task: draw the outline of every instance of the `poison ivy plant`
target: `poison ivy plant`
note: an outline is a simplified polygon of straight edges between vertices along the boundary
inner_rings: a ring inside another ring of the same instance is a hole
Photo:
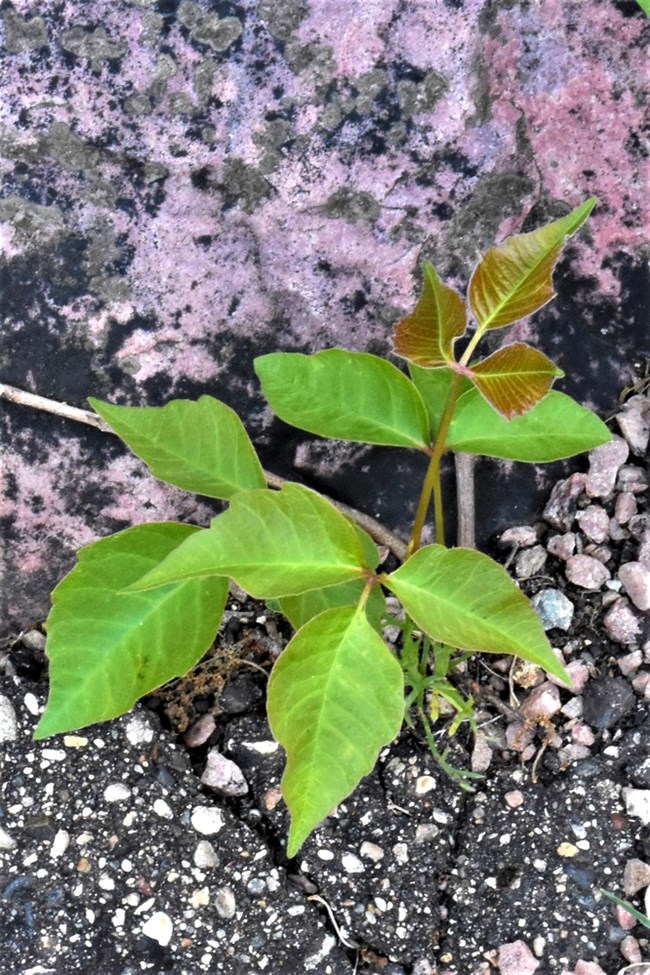
[[[278,353],[256,358],[255,368],[269,405],[284,422],[321,436],[418,451],[429,458],[412,532],[402,565],[384,572],[376,542],[346,513],[311,489],[266,476],[241,421],[226,405],[211,397],[173,401],[160,408],[119,406],[91,399],[94,409],[159,478],[184,489],[228,502],[208,527],[146,523],[82,548],[76,567],[56,588],[47,625],[51,680],[49,701],[35,733],[38,739],[125,713],[139,697],[194,666],[218,630],[230,579],[254,597],[273,601],[298,631],[273,667],[267,695],[271,730],[288,755],[282,790],[292,818],[287,852],[292,857],[316,825],[346,798],[376,762],[379,751],[417,717],[441,767],[469,788],[473,774],[453,770],[430,731],[445,702],[455,713],[450,733],[464,720],[473,727],[473,703],[453,684],[453,670],[476,651],[518,655],[569,682],[532,607],[503,568],[481,552],[445,546],[440,466],[444,453],[462,451],[526,462],[549,461],[586,451],[610,439],[599,418],[551,386],[563,373],[545,354],[521,342],[506,344],[480,360],[473,356],[481,337],[539,309],[553,297],[552,271],[565,239],[578,231],[596,202],[592,198],[560,220],[487,251],[469,283],[469,308],[477,327],[467,340],[469,313],[460,294],[443,283],[433,266],[425,263],[423,290],[413,312],[398,323],[394,336],[395,353],[407,361],[410,375],[372,354],[331,349],[310,355]],[[422,529],[433,499],[437,544],[421,547]],[[381,635],[386,623],[396,624],[404,633],[397,652]],[[402,603],[405,619],[387,612],[386,591]]]

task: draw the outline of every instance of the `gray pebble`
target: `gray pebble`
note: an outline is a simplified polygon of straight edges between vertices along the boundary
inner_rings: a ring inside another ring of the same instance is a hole
[[[545,630],[556,628],[567,631],[570,627],[574,611],[574,604],[559,589],[546,589],[539,592],[532,597],[531,602],[540,619]]]
[[[535,545],[534,547],[525,549],[518,553],[515,560],[515,573],[518,579],[528,579],[539,573],[545,564],[547,556],[544,548],[540,545]]]
[[[224,795],[231,796],[238,796],[245,795],[248,791],[248,785],[239,766],[224,756],[217,749],[213,749],[208,753],[206,767],[201,778],[202,783],[212,789]]]
[[[585,722],[597,729],[601,730],[617,725],[635,706],[636,700],[633,690],[627,681],[621,678],[607,677],[590,681],[586,685],[583,694],[583,713]]]

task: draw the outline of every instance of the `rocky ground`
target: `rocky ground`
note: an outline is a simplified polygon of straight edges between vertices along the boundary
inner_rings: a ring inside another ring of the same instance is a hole
[[[612,975],[622,970],[647,975],[650,956],[646,930],[600,894],[601,886],[650,909],[650,714],[650,525],[647,460],[650,405],[647,394],[637,392],[612,422],[613,441],[593,451],[584,467],[555,485],[538,524],[509,528],[495,542],[495,550],[530,596],[573,682],[567,689],[534,667],[504,658],[472,659],[458,681],[477,700],[479,733],[454,739],[454,760],[484,774],[476,792],[469,795],[441,773],[417,733],[407,730],[381,756],[377,769],[311,837],[293,862],[283,854],[288,818],[278,790],[284,761],[263,717],[265,672],[289,636],[284,624],[264,607],[232,599],[217,646],[190,677],[171,685],[121,719],[37,744],[30,736],[46,697],[44,639],[39,627],[18,635],[2,652],[0,687],[1,794],[0,799],[0,886],[3,902],[0,954],[10,975],[57,975],[94,970],[102,975],[134,975],[138,972],[349,975]]]

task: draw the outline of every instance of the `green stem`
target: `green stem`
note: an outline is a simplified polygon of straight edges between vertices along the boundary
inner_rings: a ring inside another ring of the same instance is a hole
[[[408,548],[407,555],[411,555],[419,549],[421,542],[421,536],[433,492],[434,498],[436,533],[436,542],[444,546],[444,523],[440,473],[440,462],[445,449],[446,438],[453,415],[460,385],[460,374],[455,372],[453,377],[440,427],[425,477]]]

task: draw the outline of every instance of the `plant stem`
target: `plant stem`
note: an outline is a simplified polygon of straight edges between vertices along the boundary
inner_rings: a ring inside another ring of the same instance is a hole
[[[25,406],[70,420],[94,427],[105,433],[115,434],[106,422],[94,413],[5,384],[0,382],[0,400],[8,401],[20,406]],[[372,517],[332,498],[328,498],[335,507],[365,530],[380,545],[386,546],[399,561],[403,562],[406,557],[407,546],[396,534],[387,529]],[[270,487],[279,489],[285,484],[286,480],[268,471],[264,471],[265,480]]]
[[[421,536],[430,502],[432,493],[434,497],[436,540],[438,544],[445,545],[444,526],[444,516],[441,487],[440,470],[440,462],[445,449],[446,438],[453,415],[459,390],[461,375],[455,372],[453,377],[440,427],[423,484],[407,554],[411,555],[419,549],[421,542]]]

